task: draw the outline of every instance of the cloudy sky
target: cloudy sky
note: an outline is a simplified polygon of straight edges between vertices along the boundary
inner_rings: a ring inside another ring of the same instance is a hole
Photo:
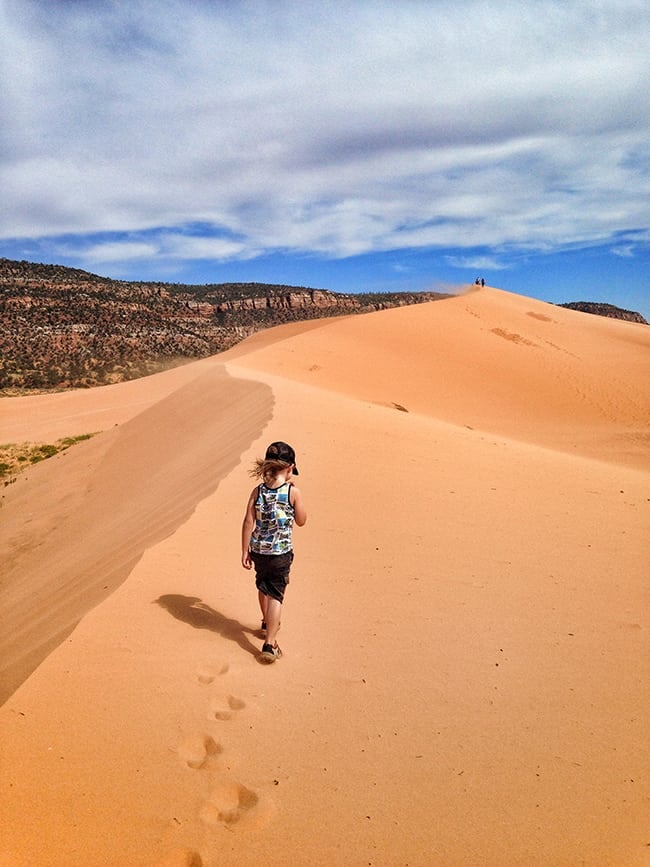
[[[645,0],[347,0],[249,0],[0,0],[0,256],[70,265],[117,278],[186,282],[261,281],[316,286],[340,291],[424,289],[467,283],[482,275],[489,284],[552,301],[605,300],[650,315],[650,4]]]

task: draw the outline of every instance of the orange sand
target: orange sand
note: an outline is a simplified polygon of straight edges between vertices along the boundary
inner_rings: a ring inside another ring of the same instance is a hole
[[[647,582],[650,494],[650,328],[558,308],[491,288],[432,304],[272,329],[220,356],[122,386],[0,401],[0,439],[40,441],[102,429],[104,433],[30,469],[2,491],[0,512],[2,665],[0,866],[5,867],[215,867],[219,865],[485,865],[633,867],[650,863],[647,817],[649,676]],[[283,438],[295,445],[309,521],[295,532],[296,554],[280,635],[285,657],[270,668],[257,664],[259,615],[252,577],[239,567],[239,529],[250,481],[245,470],[270,440]]]

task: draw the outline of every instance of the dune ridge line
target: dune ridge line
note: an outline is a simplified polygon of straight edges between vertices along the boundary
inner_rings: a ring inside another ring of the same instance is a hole
[[[197,503],[212,493],[271,418],[273,403],[272,391],[263,383],[231,377],[223,365],[215,365],[124,424],[95,438],[86,451],[79,446],[66,456],[65,463],[52,459],[38,468],[43,476],[38,497],[38,512],[32,529],[6,521],[0,535],[0,544],[8,553],[3,562],[0,596],[0,621],[13,625],[0,636],[0,701],[4,701],[16,688],[71,631],[84,614],[120,585],[146,549],[170,534],[191,515]],[[64,478],[80,471],[73,493],[68,490]],[[59,486],[65,486],[66,500],[59,500]]]

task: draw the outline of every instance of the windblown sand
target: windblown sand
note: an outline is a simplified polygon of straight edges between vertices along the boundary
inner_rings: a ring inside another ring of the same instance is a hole
[[[650,547],[650,327],[593,317],[490,288],[432,304],[272,329],[222,355],[139,381],[90,390],[0,401],[0,439],[5,443],[104,432],[30,469],[2,489],[0,515],[1,812],[1,867],[215,867],[219,865],[419,865],[473,867],[633,867],[650,864],[648,725],[650,701],[647,582]],[[252,461],[276,438],[294,444],[309,521],[295,532],[296,556],[279,636],[285,657],[272,666],[259,665],[259,617],[253,577],[239,566],[239,535]]]

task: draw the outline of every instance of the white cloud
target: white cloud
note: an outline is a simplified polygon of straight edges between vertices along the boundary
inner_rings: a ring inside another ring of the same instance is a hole
[[[247,255],[246,247],[243,243],[224,238],[196,237],[174,234],[162,235],[160,254],[166,257],[171,257],[181,259],[204,259],[225,260],[233,258],[240,258]]]
[[[486,256],[445,256],[446,261],[454,267],[465,269],[484,270],[504,270],[511,267],[498,261],[493,257],[485,255]]]
[[[148,259],[156,255],[158,251],[156,245],[139,242],[122,241],[124,242],[110,242],[93,244],[87,247],[78,249],[62,247],[60,253],[67,255],[72,254],[77,258],[88,263],[105,263],[127,261],[139,259]]]
[[[225,238],[210,238],[162,232],[156,234],[152,241],[146,242],[135,240],[103,241],[82,245],[68,243],[59,245],[58,252],[67,257],[71,256],[89,265],[138,260],[167,259],[180,260],[193,259],[225,260],[236,258],[244,258],[249,255],[244,244]]]
[[[633,244],[627,244],[616,247],[612,247],[610,252],[615,255],[622,258],[633,258],[635,248]]]
[[[638,0],[580,0],[416,2],[279,2],[265,5],[263,16],[255,4],[163,0],[131,4],[99,2],[49,4],[35,0],[6,0],[0,7],[0,72],[6,85],[0,98],[5,156],[0,171],[4,205],[0,237],[29,238],[128,232],[131,240],[91,246],[84,256],[144,256],[152,246],[159,255],[182,258],[244,258],[275,250],[310,251],[334,257],[406,247],[518,247],[541,250],[594,241],[612,243],[617,234],[650,226],[650,91],[638,85],[649,77],[650,9]],[[207,227],[205,239],[188,229],[199,224]]]

